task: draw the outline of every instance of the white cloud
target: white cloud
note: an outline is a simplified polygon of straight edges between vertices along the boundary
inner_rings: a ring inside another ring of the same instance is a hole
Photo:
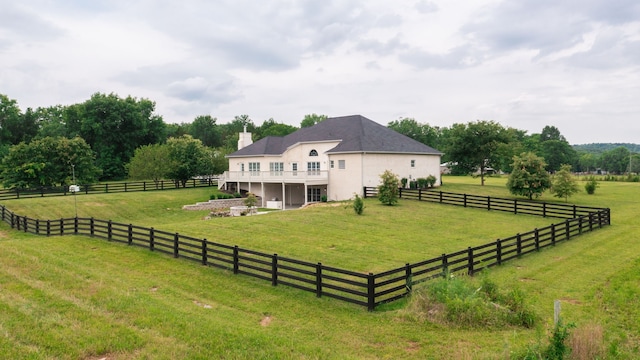
[[[225,122],[240,114],[248,114],[257,122],[270,118],[297,125],[306,113],[340,115],[359,113],[383,124],[405,115],[438,126],[485,119],[537,133],[546,125],[557,126],[570,142],[637,142],[640,129],[634,118],[640,111],[640,68],[640,3],[634,0],[573,0],[475,1],[455,0],[345,1],[241,0],[161,2],[147,0],[98,2],[68,1],[57,4],[47,1],[10,2],[3,1],[0,17],[0,90],[25,108],[82,102],[98,91],[149,98],[157,103],[157,112],[170,122],[191,122],[197,115],[210,114]]]

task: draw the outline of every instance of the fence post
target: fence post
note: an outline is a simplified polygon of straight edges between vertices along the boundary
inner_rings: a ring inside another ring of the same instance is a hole
[[[467,195],[465,192],[464,197],[464,207],[467,207]]]
[[[23,229],[25,233],[28,232],[28,220],[27,216],[24,216],[23,219],[24,220],[23,227],[25,229]]]
[[[40,188],[41,192],[41,197],[44,197],[44,187],[41,186]]]
[[[555,226],[555,224],[551,224],[551,237],[552,245],[555,246],[556,244]]]
[[[273,255],[272,260],[272,282],[272,286],[277,286],[278,280],[278,267],[277,265],[278,261],[278,257],[277,253]]]
[[[50,224],[50,220],[47,220],[46,231],[46,235],[47,237],[50,236],[51,232],[50,229],[51,231]]]
[[[443,195],[442,191],[439,191],[439,202],[442,203],[443,201]]]
[[[319,261],[316,266],[316,295],[318,298],[321,297],[322,293],[322,265]]]
[[[40,232],[40,230],[39,221],[41,220],[37,219],[36,220],[35,228],[35,232],[38,236]]]
[[[413,283],[412,278],[412,269],[409,263],[407,263],[406,266],[405,270],[406,280],[406,288],[408,293],[411,293],[412,291],[412,287]]]
[[[94,223],[94,219],[92,216],[90,219],[90,236],[93,237],[94,235],[95,230]]]
[[[474,268],[473,249],[470,247],[468,247],[468,275],[472,276],[474,273]]]
[[[565,222],[565,232],[566,240],[569,240],[570,238],[570,222],[571,221],[567,220]]]
[[[78,235],[78,218],[77,215],[74,219],[74,234]]]
[[[108,193],[109,192],[108,189],[108,183],[106,183],[105,186],[105,192]]]
[[[598,225],[600,229],[602,226],[602,211],[598,211]]]
[[[519,258],[521,256],[522,248],[521,235],[519,232],[517,235],[517,254]]]
[[[574,203],[573,208],[573,218],[576,218],[577,216],[577,207]]]
[[[153,227],[149,229],[149,249],[152,251],[154,251],[154,229]]]
[[[442,270],[443,270],[442,274],[445,279],[447,277],[448,269],[448,261],[446,253],[443,253],[442,256]]]
[[[547,203],[545,202],[543,202],[543,217],[546,217],[546,209],[547,211],[546,207]]]
[[[374,311],[375,307],[375,278],[373,274],[374,273],[369,273],[367,277],[367,287],[368,299],[367,303],[368,311]]]
[[[161,190],[164,190],[164,180],[161,180]]]
[[[144,181],[143,184],[143,191],[146,191],[146,181]]]
[[[399,198],[402,198],[402,189],[403,191],[402,187],[399,187],[398,190]]]
[[[589,214],[589,231],[593,231],[593,214],[591,211]]]
[[[179,256],[179,233],[175,233],[174,237],[173,250],[173,254],[174,258],[178,258]]]
[[[539,231],[537,227],[534,231],[535,241],[535,247],[536,251],[539,251]]]
[[[61,236],[64,235],[64,221],[62,218],[59,220],[60,226],[60,234]]]
[[[129,224],[128,227],[128,245],[132,245],[133,239],[133,228],[132,224]]]
[[[418,190],[419,194],[418,199],[420,202],[422,199],[422,188],[419,188]]]
[[[514,199],[514,214],[516,214],[517,216],[518,209],[517,205],[518,201],[517,199]]]
[[[579,234],[582,234],[582,229],[583,231],[582,227],[583,219],[584,216],[582,216],[578,218],[579,226],[578,225]]]
[[[202,247],[201,245],[202,251],[202,265],[206,266],[208,262],[207,249],[207,242],[206,238],[202,240]]]
[[[502,264],[502,241],[499,239],[496,240],[497,252],[497,264],[500,265]]]
[[[107,237],[108,241],[112,241],[112,222],[113,221],[109,220],[107,226]]]
[[[239,268],[239,261],[238,246],[236,245],[233,250],[233,272],[234,274],[238,274]]]
[[[490,211],[491,209],[491,200],[490,196],[487,196],[487,210]]]
[[[11,228],[13,229],[15,226],[15,217],[14,213],[11,213]]]

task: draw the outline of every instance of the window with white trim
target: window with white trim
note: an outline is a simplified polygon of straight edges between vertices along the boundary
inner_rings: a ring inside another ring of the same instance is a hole
[[[411,160],[411,168],[415,168],[415,160]]]
[[[309,154],[310,157],[317,156],[318,156],[318,152],[314,149],[312,149]]]
[[[338,168],[341,169],[346,169],[346,161],[344,160],[338,160]]]
[[[320,175],[320,162],[308,162],[307,165],[307,169],[308,175]]]
[[[333,169],[334,167],[334,160],[330,160],[330,168]]]
[[[259,175],[260,173],[260,163],[258,162],[249,162],[249,166],[248,166],[250,174],[253,175]]]
[[[284,169],[284,163],[282,162],[270,162],[270,175],[273,176],[282,176]]]

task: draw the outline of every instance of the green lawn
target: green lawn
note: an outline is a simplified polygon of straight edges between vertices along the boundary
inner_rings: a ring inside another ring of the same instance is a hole
[[[147,358],[311,359],[446,358],[481,359],[508,358],[509,354],[543,338],[553,317],[553,300],[562,299],[562,318],[580,327],[596,324],[604,329],[606,358],[634,359],[640,356],[640,288],[639,199],[640,183],[603,183],[594,196],[577,195],[569,200],[582,205],[611,207],[613,225],[493,269],[490,276],[504,287],[520,287],[543,320],[539,329],[448,329],[414,320],[403,309],[404,301],[371,313],[362,308],[282,286],[272,287],[269,283],[139,249],[82,237],[38,237],[13,231],[3,224],[0,228],[0,358],[132,359]],[[549,219],[406,201],[392,209],[368,200],[363,217],[342,206],[318,207],[243,218],[202,220],[206,212],[185,212],[179,206],[208,198],[208,188],[149,193],[78,196],[78,215],[105,218],[208,238],[212,240],[357,270],[379,271],[461,248],[475,242],[482,243],[549,224]],[[15,212],[39,218],[73,217],[73,197],[10,201],[3,203]],[[491,178],[485,187],[479,187],[479,179],[446,177],[442,190],[507,197],[504,179]]]

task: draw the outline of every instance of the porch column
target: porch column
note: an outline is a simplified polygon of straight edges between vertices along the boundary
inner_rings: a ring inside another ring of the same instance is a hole
[[[262,206],[264,209],[265,205],[265,195],[264,186],[264,182],[261,182],[261,191],[262,197],[261,195],[262,201]]]
[[[308,187],[306,181],[304,184],[304,205],[306,205],[308,200]]]
[[[286,196],[285,189],[286,187],[285,182],[282,182],[282,200],[283,210],[286,209]]]

